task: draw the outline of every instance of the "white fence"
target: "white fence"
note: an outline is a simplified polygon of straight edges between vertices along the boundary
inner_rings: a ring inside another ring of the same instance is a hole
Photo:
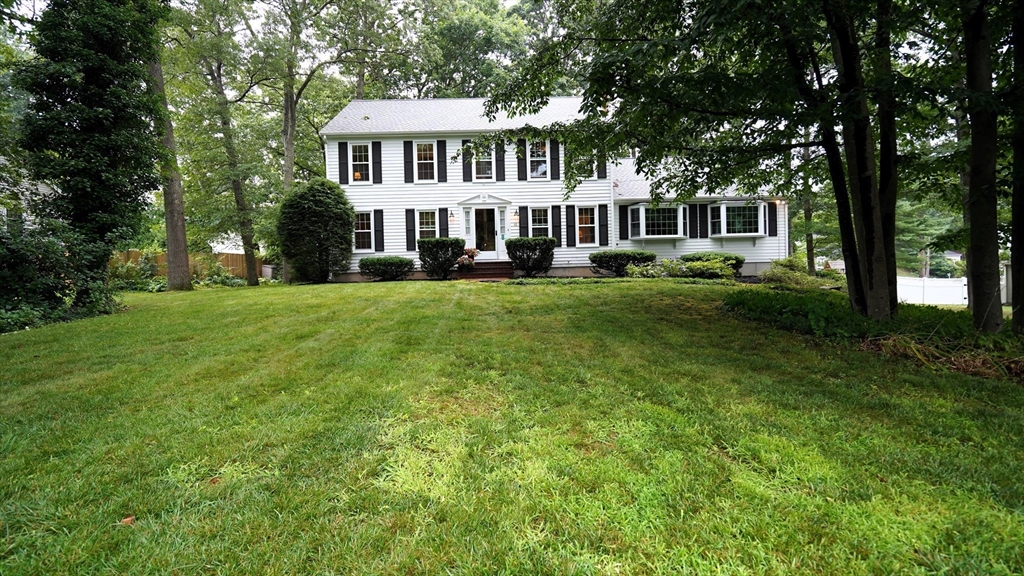
[[[947,279],[939,278],[897,277],[897,291],[898,297],[901,302],[916,304],[943,305],[967,305],[968,301],[967,282],[966,278],[953,278]]]

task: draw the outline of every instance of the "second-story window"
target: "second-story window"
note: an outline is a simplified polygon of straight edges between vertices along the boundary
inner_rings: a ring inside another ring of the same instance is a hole
[[[489,149],[487,150],[478,152],[474,159],[474,180],[481,181],[488,181],[494,179],[493,159],[493,151]]]
[[[350,148],[351,152],[351,160],[350,164],[352,172],[352,176],[351,181],[355,183],[370,183],[370,168],[371,160],[370,143],[353,143]]]
[[[548,148],[546,139],[545,140],[530,142],[528,155],[529,161],[529,179],[548,179],[549,169]]]
[[[436,180],[435,171],[435,142],[416,142],[416,182],[432,182]]]

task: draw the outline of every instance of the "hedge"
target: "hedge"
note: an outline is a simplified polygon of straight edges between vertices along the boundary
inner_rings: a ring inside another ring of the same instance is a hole
[[[371,280],[393,281],[405,279],[413,273],[416,265],[412,259],[399,256],[376,256],[374,257],[365,257],[360,260],[358,265],[360,274],[364,277]]]
[[[683,262],[702,262],[717,261],[724,262],[732,268],[737,276],[745,262],[745,256],[733,253],[708,251],[702,252],[697,252],[681,255],[678,259]]]
[[[654,252],[639,250],[605,250],[590,254],[589,259],[594,266],[592,270],[599,274],[609,274],[619,277],[625,277],[627,273],[627,267],[631,265],[637,266],[652,263],[658,258]]]
[[[464,255],[465,240],[461,238],[446,238],[421,239],[418,241],[419,257],[421,268],[430,278],[445,280],[449,279],[460,257]]]
[[[505,247],[514,269],[522,271],[525,277],[532,278],[540,274],[545,274],[552,268],[556,240],[551,237],[519,237],[505,240]]]

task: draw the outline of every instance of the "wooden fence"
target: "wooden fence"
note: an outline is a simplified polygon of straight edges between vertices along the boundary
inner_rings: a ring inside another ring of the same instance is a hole
[[[247,271],[244,254],[219,253],[214,255],[221,264],[233,275],[245,279]],[[138,250],[131,250],[124,252],[115,252],[110,262],[138,264],[143,252]],[[166,276],[166,267],[167,257],[165,253],[156,254],[155,260],[157,267],[157,275]],[[189,254],[190,269],[194,272],[198,259]],[[260,276],[262,263],[260,258],[256,258],[256,273]]]

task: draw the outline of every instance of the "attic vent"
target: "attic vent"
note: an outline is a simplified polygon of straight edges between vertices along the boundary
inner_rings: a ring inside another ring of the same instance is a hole
[[[369,120],[370,118],[370,116],[366,115],[361,119],[365,120]]]

